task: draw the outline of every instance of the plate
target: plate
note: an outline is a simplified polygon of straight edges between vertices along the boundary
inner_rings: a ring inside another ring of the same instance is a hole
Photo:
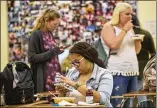
[[[132,36],[132,39],[135,40],[142,40],[142,42],[145,35],[141,34],[134,34],[136,35]]]

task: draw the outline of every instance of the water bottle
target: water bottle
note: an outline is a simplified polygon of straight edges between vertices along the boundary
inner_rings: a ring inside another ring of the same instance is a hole
[[[94,100],[93,99],[93,93],[92,89],[88,89],[86,92],[86,103],[91,104],[93,104]]]
[[[56,84],[60,82],[60,76],[59,78],[60,74],[60,73],[57,72],[55,78],[55,82]]]

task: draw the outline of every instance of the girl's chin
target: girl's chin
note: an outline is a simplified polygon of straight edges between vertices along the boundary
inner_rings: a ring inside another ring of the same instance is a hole
[[[80,71],[78,72],[82,74],[83,72],[81,70],[77,70]]]

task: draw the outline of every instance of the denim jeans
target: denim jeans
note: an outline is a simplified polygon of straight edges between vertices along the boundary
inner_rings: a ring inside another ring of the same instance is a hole
[[[112,96],[121,96],[125,93],[127,93],[132,92],[137,90],[137,76],[128,76],[116,75],[114,76],[113,77],[113,87]],[[121,103],[122,99],[111,99],[111,103],[114,108],[119,104]],[[124,105],[128,105],[124,107],[129,107],[130,101],[130,99],[128,99],[127,104]]]

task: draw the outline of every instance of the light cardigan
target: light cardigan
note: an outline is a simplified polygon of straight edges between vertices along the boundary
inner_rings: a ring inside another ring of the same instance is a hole
[[[110,97],[112,92],[113,86],[113,78],[109,71],[109,70],[103,68],[98,66],[97,64],[94,64],[94,66],[92,74],[90,78],[89,79],[88,81],[87,79],[86,86],[88,89],[92,89],[98,91],[100,95],[100,104],[104,104],[106,108],[107,107],[112,107],[111,103],[110,102]],[[77,82],[77,81],[79,77],[79,71],[76,69],[71,69],[66,76],[68,78],[72,80],[73,81]]]

